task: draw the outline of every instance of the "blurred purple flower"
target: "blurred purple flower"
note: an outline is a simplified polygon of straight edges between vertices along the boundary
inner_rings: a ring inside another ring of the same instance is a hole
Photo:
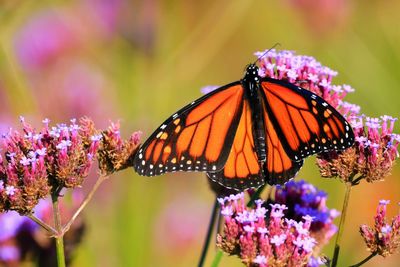
[[[204,202],[190,196],[190,197],[178,193],[173,199],[168,200],[156,218],[154,228],[154,242],[157,251],[163,251],[168,250],[168,253],[176,253],[177,256],[188,251],[198,245],[198,240],[202,238],[203,231],[201,231],[207,223],[208,207]],[[197,211],[195,215],[192,214],[193,211]],[[166,247],[165,244],[169,244]]]
[[[75,23],[70,18],[55,10],[48,10],[39,13],[29,21],[26,24],[16,35],[14,40],[17,56],[23,67],[30,70],[41,68],[59,56],[60,53],[65,52],[65,50],[72,49],[77,45],[79,39],[74,32],[73,26]]]
[[[343,0],[321,0],[317,1],[313,0],[289,0],[288,2],[295,10],[296,14],[299,14],[303,19],[306,24],[305,28],[311,31],[311,33],[315,34],[319,41],[323,37],[328,37],[337,29],[345,26],[349,16],[351,3],[347,1]]]
[[[353,117],[350,122],[353,128],[355,135],[355,145],[345,151],[338,152],[334,151],[321,154],[317,157],[317,164],[320,168],[320,172],[323,177],[338,177],[344,181],[350,181],[358,174],[357,180],[364,179],[368,182],[380,181],[389,175],[395,161],[399,157],[398,148],[400,141],[400,135],[393,133],[394,124],[397,119],[386,115],[379,118],[372,118],[363,116]]]
[[[39,266],[55,266],[56,260],[53,242],[45,240],[46,232],[40,228],[37,224],[27,217],[21,216],[16,212],[12,211],[5,213],[0,213],[0,266],[19,266],[21,262],[28,260],[37,262]],[[68,248],[66,251],[67,261],[71,261],[71,253],[80,241],[83,233],[84,224],[82,220],[78,220],[78,222],[72,226],[71,230],[65,235],[65,243]],[[50,199],[45,199],[40,201],[33,211],[35,216],[48,223],[53,220],[51,214],[52,207]],[[62,203],[61,208],[63,211],[63,219],[68,218],[72,215],[72,209],[68,206]],[[80,197],[77,197],[75,193],[72,198],[73,204],[74,210],[80,201]]]
[[[287,218],[283,213],[289,208],[282,204],[270,204],[270,212],[264,207],[262,200],[256,200],[256,208],[247,208],[245,204],[244,193],[238,194],[218,199],[221,206],[221,214],[224,218],[224,229],[222,234],[217,236],[217,246],[230,255],[238,255],[246,266],[307,266],[315,250],[317,240],[310,235],[310,227],[313,220],[310,216],[304,216],[298,221]]]
[[[74,4],[68,5],[63,8],[57,8],[44,10],[36,14],[27,21],[15,35],[14,42],[17,56],[23,67],[29,71],[41,69],[53,62],[61,59],[63,55],[70,53],[74,54],[94,39],[105,39],[115,32],[117,21],[122,5],[122,0],[87,0]]]
[[[390,223],[386,217],[386,207],[389,203],[389,201],[381,200],[378,206],[376,214],[374,218],[375,222],[374,228],[364,224],[360,226],[360,232],[365,241],[369,251],[372,253],[376,253],[384,257],[388,256],[395,253],[400,246],[400,214],[394,217]]]

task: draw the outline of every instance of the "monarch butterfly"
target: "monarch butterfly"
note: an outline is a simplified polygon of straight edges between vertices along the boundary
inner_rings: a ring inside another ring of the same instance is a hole
[[[138,175],[153,176],[176,171],[199,171],[206,172],[209,178],[226,187],[241,190],[258,187],[264,184],[282,184],[294,177],[302,166],[304,157],[330,150],[343,150],[354,144],[354,134],[348,122],[328,103],[312,92],[285,81],[259,77],[258,68],[255,64],[248,64],[243,79],[223,86],[194,101],[169,117],[147,140],[139,149],[134,159],[133,166]]]

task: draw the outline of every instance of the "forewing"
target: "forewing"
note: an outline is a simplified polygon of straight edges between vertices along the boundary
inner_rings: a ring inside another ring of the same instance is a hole
[[[166,120],[150,137],[141,147],[135,157],[134,162],[134,168],[140,175],[151,176],[158,175],[166,172],[181,171],[216,171],[223,168],[228,157],[239,121],[243,103],[244,89],[238,81],[220,88],[208,94],[186,106]]]

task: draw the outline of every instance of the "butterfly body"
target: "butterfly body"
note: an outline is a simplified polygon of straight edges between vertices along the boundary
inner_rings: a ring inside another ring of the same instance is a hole
[[[209,178],[229,188],[240,190],[258,187],[265,183],[273,184],[284,183],[296,175],[303,163],[303,159],[313,154],[331,150],[342,150],[352,145],[354,141],[354,134],[348,122],[332,107],[321,98],[310,91],[284,81],[259,77],[257,65],[249,64],[242,80],[218,88],[186,106],[167,119],[146,141],[141,147],[135,157],[133,167],[139,175],[151,176],[178,171],[197,171],[206,172]]]
[[[246,68],[246,72],[244,77],[241,81],[242,86],[245,92],[245,96],[249,103],[249,107],[251,111],[252,121],[252,131],[253,139],[255,143],[255,147],[257,156],[259,162],[266,162],[266,153],[265,132],[265,128],[264,119],[262,115],[262,98],[260,90],[260,84],[261,78],[258,74],[258,67],[252,64],[251,64]]]

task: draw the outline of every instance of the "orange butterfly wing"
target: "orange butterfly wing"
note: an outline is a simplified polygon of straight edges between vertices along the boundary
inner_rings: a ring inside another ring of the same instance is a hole
[[[264,184],[264,177],[255,151],[252,128],[252,120],[250,107],[248,101],[244,99],[242,112],[230,153],[225,165],[223,169],[217,172],[208,172],[207,174],[210,179],[221,184],[226,187],[242,190],[252,187],[256,188]]]
[[[266,135],[266,143],[267,159],[264,165],[264,172],[267,183],[272,185],[277,184],[282,184],[288,180],[294,177],[303,165],[303,160],[295,161],[291,159],[284,148],[284,145],[281,140],[282,136],[278,135],[272,122],[270,116],[267,111],[266,103],[264,101],[263,109],[264,115],[264,119]]]
[[[223,168],[228,157],[239,121],[242,110],[243,102],[244,90],[238,81],[231,84],[221,87],[186,106],[165,121],[150,137],[141,147],[135,157],[133,165],[137,173],[147,176],[152,176],[161,174],[166,172],[181,171],[216,171]]]
[[[266,129],[267,154],[267,161],[265,166],[265,170],[267,182],[273,184],[282,183],[293,176],[302,167],[302,159],[310,155],[334,149],[339,150],[345,149],[351,146],[354,141],[354,134],[350,126],[340,113],[318,96],[307,90],[283,81],[266,78],[261,81],[262,93],[264,100],[264,117]]]

